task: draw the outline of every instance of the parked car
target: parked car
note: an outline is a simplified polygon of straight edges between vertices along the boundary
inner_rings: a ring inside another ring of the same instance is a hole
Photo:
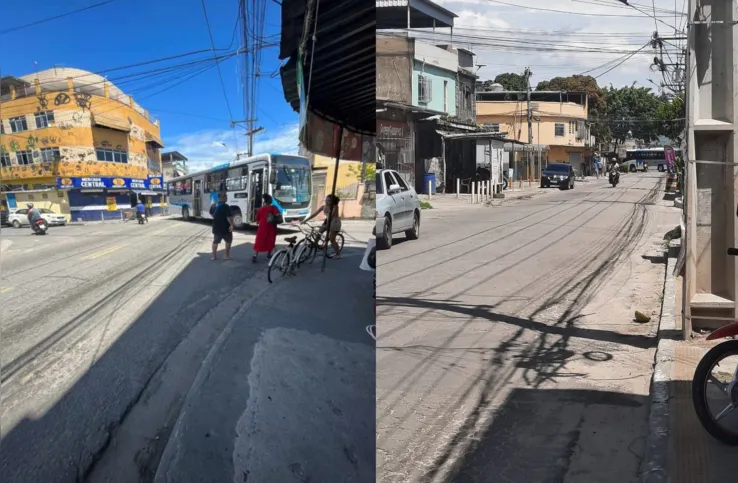
[[[571,165],[564,163],[552,163],[545,167],[541,177],[541,188],[545,188],[553,186],[557,186],[561,189],[574,189],[575,175],[574,169]]]
[[[408,239],[415,240],[419,238],[421,210],[420,201],[416,192],[396,171],[387,169],[377,170],[376,181],[376,227],[377,245],[382,249],[389,249],[392,245],[393,235],[404,232]]]
[[[9,214],[8,221],[14,228],[20,228],[23,226],[30,226],[28,218],[28,211],[27,207],[22,209],[19,209]],[[56,226],[65,225],[67,221],[65,216],[60,214],[55,213],[51,210],[42,207],[40,210],[44,219],[46,219],[50,226]]]

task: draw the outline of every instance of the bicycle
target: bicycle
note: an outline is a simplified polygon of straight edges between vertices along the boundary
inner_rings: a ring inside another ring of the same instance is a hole
[[[275,277],[278,273],[283,276],[289,272],[294,275],[297,264],[297,257],[295,247],[296,249],[297,236],[291,236],[284,239],[289,244],[287,248],[282,248],[273,255],[269,261],[267,275],[269,283],[273,283],[272,276],[272,270],[275,269]]]
[[[301,232],[305,234],[305,238],[296,244],[301,248],[295,250],[298,255],[297,263],[298,267],[310,258],[310,264],[314,261],[318,253],[324,250],[327,239],[327,231],[323,234],[319,234],[319,228],[313,225],[307,224],[310,230],[309,232],[304,230],[301,225],[297,225]],[[339,247],[339,254],[343,249],[345,241],[341,230],[336,234],[336,241]],[[328,243],[328,249],[327,258],[334,258],[336,254],[332,244]]]

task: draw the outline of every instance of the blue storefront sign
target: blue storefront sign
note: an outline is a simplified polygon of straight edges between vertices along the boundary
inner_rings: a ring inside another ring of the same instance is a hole
[[[57,187],[64,189],[122,189],[141,190],[164,191],[164,185],[162,176],[150,176],[146,179],[115,177],[71,177],[57,178]]]

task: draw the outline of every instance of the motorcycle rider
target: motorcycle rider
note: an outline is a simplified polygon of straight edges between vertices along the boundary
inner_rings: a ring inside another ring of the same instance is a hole
[[[610,176],[616,177],[614,178],[619,181],[620,166],[616,158],[612,158],[610,168]]]
[[[32,229],[33,234],[36,231],[34,227],[35,222],[41,218],[41,213],[39,209],[34,207],[33,203],[27,203],[28,213],[27,211],[27,216]]]
[[[145,218],[146,213],[145,212],[145,207],[142,201],[140,199],[137,205],[137,218],[144,221],[148,222],[147,218]]]

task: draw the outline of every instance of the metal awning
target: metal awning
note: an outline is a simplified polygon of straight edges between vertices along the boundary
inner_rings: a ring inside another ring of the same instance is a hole
[[[93,125],[121,131],[126,132],[130,132],[131,128],[130,124],[127,120],[113,115],[103,114],[93,114],[92,117]]]
[[[507,143],[511,142],[519,144],[525,144],[521,142],[507,139],[494,132],[486,132],[482,131],[465,133],[454,133],[446,131],[436,130],[437,133],[442,137],[446,139],[457,139],[461,140],[470,139],[490,139]]]
[[[145,138],[147,143],[152,143],[157,145],[161,148],[164,148],[165,146],[163,142],[160,137],[148,132],[145,132]]]
[[[304,36],[306,40],[303,74],[306,92],[309,86],[308,109],[323,118],[337,123],[352,131],[372,135],[376,132],[375,112],[376,52],[376,36],[375,3],[361,0],[282,0],[282,14],[280,51],[279,59],[289,59],[280,69],[283,90],[285,98],[295,111],[299,113],[300,103],[296,72],[299,48]],[[305,26],[305,7],[311,2],[319,14]],[[312,43],[313,31],[316,27],[314,48]]]
[[[549,151],[549,145],[531,144],[523,143],[518,141],[514,141],[514,145],[512,140],[505,140],[504,151],[507,152],[528,152]]]
[[[156,192],[148,190],[129,190],[132,192],[138,195],[149,196],[158,196],[164,194],[164,191]]]
[[[423,28],[444,28],[453,27],[454,20],[458,15],[439,5],[429,0],[376,0],[377,28],[386,29]]]

